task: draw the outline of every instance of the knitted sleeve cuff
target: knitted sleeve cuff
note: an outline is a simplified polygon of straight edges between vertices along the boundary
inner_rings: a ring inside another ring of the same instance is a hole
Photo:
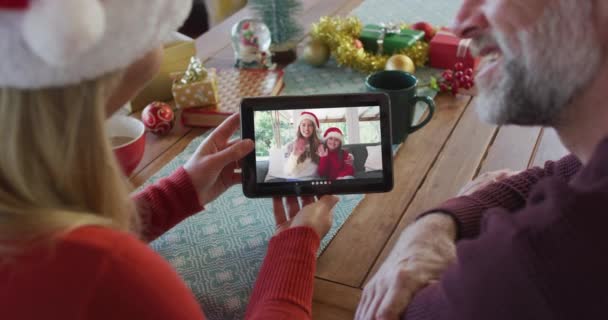
[[[436,208],[426,211],[419,215],[417,219],[419,219],[430,214],[446,214],[453,218],[456,224],[457,233],[456,234],[456,240],[472,238],[479,234],[482,215],[482,211],[478,203],[468,197],[459,197],[448,200]]]
[[[144,222],[144,238],[150,240],[155,238],[169,229],[184,219],[204,209],[199,202],[197,191],[194,186],[190,177],[184,169],[181,167],[169,176],[158,181],[133,196],[139,214]]]
[[[509,211],[515,210],[524,205],[528,190],[535,181],[527,181],[522,187],[518,188],[518,184],[514,184],[515,178],[514,178],[492,184],[467,196],[461,196],[448,200],[436,208],[427,211],[420,215],[419,218],[431,213],[442,213],[450,215],[456,221],[457,227],[457,240],[474,238],[479,235],[482,216],[486,210],[495,207],[500,207]],[[516,179],[521,181],[524,177]]]
[[[320,238],[312,228],[306,227],[299,227],[286,230],[273,237],[269,244],[268,251],[256,282],[250,303],[250,310],[246,313],[250,316],[262,311],[268,305],[284,304],[288,308],[299,308],[311,316],[311,309],[313,290],[313,283],[316,264],[316,256],[320,243]]]
[[[170,175],[158,181],[154,186],[162,190],[168,198],[176,202],[172,204],[180,206],[176,208],[185,218],[204,209],[199,200],[197,191],[189,175],[183,167],[180,167]]]

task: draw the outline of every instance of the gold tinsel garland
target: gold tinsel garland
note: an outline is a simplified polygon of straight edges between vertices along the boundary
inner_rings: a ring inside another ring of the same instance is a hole
[[[390,57],[389,55],[379,55],[366,52],[363,48],[357,48],[356,43],[363,28],[361,21],[356,17],[349,17],[345,18],[335,17],[322,17],[319,22],[312,25],[311,35],[312,39],[321,41],[327,44],[336,60],[340,66],[344,66],[364,72],[372,72],[384,69],[387,61]],[[402,54],[406,55],[412,59],[417,67],[422,67],[427,63],[429,52],[429,44],[421,39],[410,47],[394,54]],[[402,24],[400,28],[405,29],[408,25]]]

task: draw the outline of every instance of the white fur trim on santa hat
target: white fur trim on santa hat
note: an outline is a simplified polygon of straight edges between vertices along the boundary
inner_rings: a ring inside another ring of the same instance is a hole
[[[324,134],[324,140],[326,140],[330,137],[336,138],[342,142],[343,142],[343,135],[342,131],[339,128],[335,127],[331,127],[327,129]]]
[[[327,133],[324,138],[326,140],[331,137],[335,138],[343,142],[343,135],[338,132],[334,131]]]
[[[24,15],[23,28],[23,38],[35,54],[51,66],[64,66],[92,48],[102,37],[105,30],[105,12],[99,0],[45,0],[34,2]]]
[[[300,123],[304,120],[310,120],[315,126],[315,128],[319,129],[318,120],[316,117],[311,114],[307,113],[302,113],[300,116],[298,123],[298,124]]]
[[[189,13],[193,0],[29,0],[29,9],[19,10],[0,10],[0,81],[0,87],[9,87],[27,89],[62,86],[96,78],[104,74],[127,67],[150,51],[160,46],[165,39],[179,28]]]

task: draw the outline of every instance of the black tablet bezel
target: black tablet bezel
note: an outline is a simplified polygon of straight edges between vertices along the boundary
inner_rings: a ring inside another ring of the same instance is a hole
[[[256,157],[255,150],[244,158],[242,162],[243,192],[248,198],[258,198],[278,196],[298,196],[332,194],[354,194],[387,192],[393,189],[393,164],[389,97],[384,93],[363,93],[356,94],[321,95],[244,98],[241,103],[241,138],[255,140],[254,125],[254,111],[309,109],[369,106],[380,106],[381,143],[383,170],[383,178],[373,179],[334,180],[329,184],[313,184],[313,181],[257,183]]]

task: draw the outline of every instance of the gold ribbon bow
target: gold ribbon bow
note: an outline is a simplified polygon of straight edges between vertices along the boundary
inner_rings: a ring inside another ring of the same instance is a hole
[[[204,67],[200,59],[196,57],[191,57],[190,62],[187,69],[182,77],[179,81],[179,83],[184,84],[188,84],[197,82],[203,80],[207,77],[208,72]]]

